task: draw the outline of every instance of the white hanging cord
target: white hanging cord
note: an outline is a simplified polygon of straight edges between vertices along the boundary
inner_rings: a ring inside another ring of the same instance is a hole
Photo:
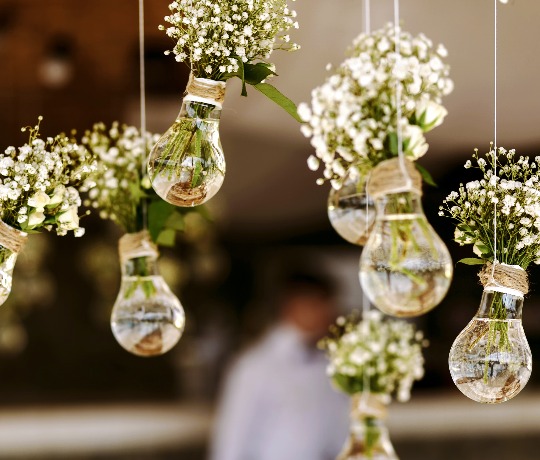
[[[398,156],[400,163],[400,168],[403,176],[406,180],[407,189],[412,186],[412,181],[406,168],[405,157],[402,144],[403,142],[403,136],[401,123],[402,113],[402,106],[401,81],[396,78],[396,107],[397,111],[396,115],[397,121],[396,125],[397,132]],[[400,25],[399,27],[400,16],[399,0],[394,0],[394,21],[395,43],[396,60],[395,64],[395,68],[398,69],[401,59]]]
[[[141,147],[144,153],[145,157],[142,163],[142,178],[146,177],[147,173],[146,156],[147,152],[146,131],[146,95],[145,72],[145,59],[144,20],[144,0],[139,0],[138,4],[139,6],[139,63],[140,85],[140,137]],[[142,226],[144,230],[148,227],[148,204],[145,198],[141,200],[142,220]]]
[[[371,14],[370,12],[371,8],[370,4],[370,0],[363,0],[364,12],[364,32],[366,35],[371,33]]]
[[[371,34],[370,0],[363,0],[364,28],[364,34]],[[368,314],[371,308],[371,305],[368,297],[364,289],[362,289],[362,319],[365,325],[367,324]],[[365,228],[368,232],[370,222],[369,203],[369,197],[367,193],[368,178],[365,185],[366,194],[365,215],[366,213],[365,222]],[[370,377],[367,372],[364,372],[363,385],[363,397],[367,399],[370,393]],[[369,332],[370,331],[366,331],[366,337]]]
[[[497,49],[497,26],[498,0],[494,0],[494,147],[493,145],[494,176],[496,181],[497,175],[497,122]],[[493,255],[493,260],[491,277],[494,281],[495,267],[498,262],[497,257],[497,203],[494,203],[494,213],[493,224],[494,228]]]
[[[140,128],[142,136],[146,131],[146,106],[145,83],[145,55],[144,26],[144,0],[139,0],[139,60],[140,82]]]

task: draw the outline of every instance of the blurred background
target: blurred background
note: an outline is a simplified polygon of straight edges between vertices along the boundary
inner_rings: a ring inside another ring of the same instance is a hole
[[[116,256],[117,230],[94,215],[84,219],[87,235],[82,239],[33,234],[16,267],[12,296],[0,312],[0,459],[205,459],[220,382],[232,357],[262,333],[276,316],[276,283],[286,267],[300,262],[328,273],[339,286],[339,304],[343,313],[362,306],[357,274],[360,250],[342,241],[330,227],[326,214],[327,186],[317,186],[305,163],[312,150],[295,121],[255,91],[243,99],[238,82],[230,81],[221,121],[221,137],[227,161],[227,176],[221,192],[210,204],[211,223],[193,216],[186,235],[174,250],[163,252],[161,270],[187,311],[187,329],[179,344],[167,356],[151,359],[134,358],[117,345],[109,329],[109,316],[119,285],[119,267]],[[33,124],[43,114],[42,135],[86,129],[97,121],[139,124],[138,1],[0,0],[0,137],[3,148],[26,141],[20,127]],[[497,407],[482,406],[467,400],[453,385],[447,367],[447,354],[454,338],[475,313],[482,295],[474,267],[457,266],[452,287],[442,304],[417,322],[429,338],[425,379],[416,386],[409,405],[393,404],[389,423],[394,444],[401,459],[477,459],[480,452],[492,459],[533,459],[540,429],[540,377],[536,367],[527,388],[514,400]],[[414,34],[421,32],[447,47],[456,90],[444,101],[449,113],[445,123],[427,136],[431,148],[421,163],[431,171],[439,187],[424,189],[425,214],[451,250],[454,260],[469,256],[469,250],[453,244],[451,223],[437,216],[437,208],[447,194],[474,174],[461,168],[476,146],[484,152],[493,138],[493,1],[403,0],[401,6],[404,28]],[[538,123],[540,57],[534,46],[540,39],[540,2],[517,0],[499,8],[499,144],[525,155],[537,155],[540,150]],[[278,75],[273,83],[296,102],[309,101],[311,89],[324,81],[326,63],[339,64],[347,47],[362,28],[361,0],[297,0],[295,7],[301,27],[292,38],[303,47],[299,52],[274,54]],[[146,0],[147,117],[149,130],[163,133],[177,116],[188,75],[187,67],[162,54],[172,43],[158,27],[167,11],[168,0]],[[525,299],[524,326],[534,357],[540,356],[540,292],[535,292],[537,268],[530,270],[533,292]],[[393,18],[391,0],[372,0],[372,25],[377,28]]]

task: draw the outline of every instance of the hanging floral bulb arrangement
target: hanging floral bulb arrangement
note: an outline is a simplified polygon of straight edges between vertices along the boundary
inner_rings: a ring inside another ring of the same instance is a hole
[[[159,253],[158,246],[174,246],[176,233],[184,230],[184,215],[175,207],[162,201],[153,191],[147,177],[143,173],[148,151],[157,140],[159,136],[146,133],[143,140],[137,128],[115,123],[109,129],[101,122],[84,134],[81,144],[98,155],[99,169],[87,182],[88,198],[84,203],[98,209],[102,218],[112,220],[127,233],[119,240],[119,255],[122,268],[121,286],[111,316],[111,328],[119,344],[131,353],[141,356],[157,356],[169,351],[181,338],[185,324],[185,313],[179,300],[171,291],[159,272],[158,261]]]
[[[529,290],[526,270],[531,263],[540,263],[540,177],[538,170],[539,156],[530,164],[528,157],[515,158],[515,151],[499,147],[496,152],[494,148],[484,157],[475,152],[473,156],[474,166],[470,160],[466,162],[465,168],[478,168],[483,175],[482,179],[461,184],[458,191],[449,194],[438,214],[451,218],[456,222],[455,241],[462,245],[472,245],[477,258],[466,258],[459,262],[471,265],[483,265],[479,275],[484,289],[479,308],[475,316],[455,340],[449,355],[450,372],[454,382],[460,391],[473,400],[485,403],[499,403],[511,399],[522,390],[531,375],[532,363],[531,352],[522,325],[522,311],[524,296]]]
[[[159,26],[176,42],[172,52],[178,62],[189,62],[191,73],[179,115],[174,123],[155,145],[150,154],[148,165],[149,176],[156,193],[164,200],[174,205],[187,207],[199,205],[211,199],[218,191],[223,183],[225,172],[225,161],[219,137],[219,123],[227,80],[236,76],[242,80],[242,95],[247,97],[246,84],[251,85],[277,103],[298,120],[295,104],[264,80],[275,75],[274,67],[268,60],[275,49],[294,51],[299,47],[291,42],[288,33],[291,28],[298,28],[295,11],[289,9],[286,0],[256,0],[249,2],[237,0],[226,2],[215,0],[202,0],[194,3],[190,0],[180,0],[170,3],[169,8],[172,13],[164,18],[170,27]]]
[[[432,184],[432,180],[426,170],[413,163],[429,150],[424,134],[442,123],[447,113],[441,102],[454,88],[449,76],[449,66],[442,61],[448,54],[442,44],[437,47],[424,35],[414,36],[399,30],[399,44],[394,25],[389,23],[385,28],[357,37],[349,52],[349,56],[323,84],[312,92],[312,103],[299,105],[299,114],[305,122],[301,129],[305,136],[310,137],[316,153],[307,160],[309,168],[316,171],[322,162],[324,166],[323,178],[316,180],[320,185],[329,179],[332,186],[329,201],[329,217],[334,228],[349,241],[359,244],[366,244],[360,264],[360,276],[363,288],[373,303],[385,313],[396,316],[417,316],[435,307],[446,294],[452,278],[452,263],[447,249],[427,221],[421,206],[421,178]],[[402,141],[399,146],[398,130]]]
[[[21,129],[29,132],[29,141],[18,149],[10,145],[0,156],[0,172],[2,179],[0,186],[0,305],[4,303],[11,292],[13,272],[17,257],[27,240],[29,234],[44,230],[54,231],[62,237],[72,230],[77,237],[84,235],[84,229],[79,226],[79,207],[81,203],[78,188],[87,175],[96,169],[96,163],[89,151],[76,145],[75,141],[62,134],[42,140],[39,136],[39,129],[42,118],[40,115],[37,125]]]
[[[395,395],[400,403],[410,400],[410,391],[415,380],[420,380],[424,374],[422,348],[427,345],[420,331],[416,331],[414,326],[401,320],[387,319],[378,311],[366,311],[362,320],[339,318],[336,325],[331,328],[332,335],[321,342],[321,346],[326,349],[329,360],[328,373],[336,389],[351,396],[351,431],[337,460],[365,460],[369,459],[398,460],[389,438],[389,434],[384,422],[387,411],[386,407]]]

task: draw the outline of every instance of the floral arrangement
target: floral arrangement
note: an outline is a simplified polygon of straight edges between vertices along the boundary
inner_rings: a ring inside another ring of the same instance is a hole
[[[18,230],[28,233],[38,232],[43,229],[56,231],[57,235],[66,235],[68,231],[73,231],[75,236],[82,236],[85,230],[79,226],[79,207],[81,203],[78,188],[89,175],[96,170],[97,165],[91,152],[80,146],[72,139],[63,134],[43,140],[39,136],[39,129],[42,118],[40,115],[37,125],[21,129],[29,132],[29,141],[19,148],[9,146],[0,156],[0,219],[6,224]]]
[[[393,24],[388,24],[383,28],[368,34],[361,34],[355,39],[346,59],[326,81],[323,85],[313,90],[311,106],[305,103],[299,104],[298,113],[305,123],[301,128],[304,135],[310,139],[316,153],[308,158],[308,167],[315,171],[319,169],[321,160],[324,165],[323,178],[318,179],[319,185],[330,179],[334,189],[339,189],[350,170],[356,170],[356,174],[364,176],[380,162],[398,156],[397,115],[397,90],[401,95],[401,110],[402,150],[408,159],[415,160],[424,155],[428,148],[424,134],[442,123],[447,113],[442,105],[442,98],[453,91],[453,83],[449,76],[449,66],[443,62],[448,53],[443,45],[434,46],[431,40],[422,34],[415,37],[404,31],[399,30],[399,53]]]
[[[480,156],[476,148],[472,160],[465,162],[465,169],[477,169],[482,175],[481,179],[460,184],[458,191],[453,191],[447,196],[439,210],[439,215],[451,218],[456,224],[454,239],[460,245],[471,245],[476,257],[465,258],[459,261],[469,265],[483,265],[478,277],[485,288],[481,304],[475,317],[456,339],[450,353],[450,369],[455,383],[462,392],[476,401],[495,403],[512,398],[524,387],[531,373],[531,354],[521,326],[521,311],[523,298],[529,289],[527,269],[531,263],[540,264],[540,188],[539,155],[532,161],[527,157],[517,156],[514,149],[509,150],[491,145],[489,152]]]
[[[373,310],[366,313],[362,321],[357,321],[353,318],[346,319],[341,316],[331,331],[332,335],[321,342],[321,346],[326,350],[329,360],[327,371],[337,389],[351,395],[365,391],[382,395],[389,400],[394,394],[400,402],[408,401],[413,382],[422,378],[424,373],[422,349],[426,344],[422,332],[416,331],[413,325],[402,320],[384,318],[379,311]]]
[[[296,21],[296,12],[287,6],[287,0],[234,0],[223,2],[216,0],[200,0],[196,2],[189,0],[172,1],[169,7],[171,14],[164,18],[170,26],[160,26],[175,42],[172,52],[178,62],[188,62],[194,77],[226,82],[231,77],[241,78],[243,85],[242,95],[247,96],[246,84],[250,84],[286,109],[291,115],[296,116],[295,105],[272,86],[263,81],[275,74],[274,67],[268,60],[274,50],[296,51],[300,47],[290,41],[289,30],[299,27]]]
[[[538,169],[540,162],[539,156],[531,163],[528,157],[521,156],[517,159],[515,149],[509,150],[499,147],[497,157],[493,148],[482,158],[476,149],[473,156],[476,166],[469,159],[465,164],[465,169],[478,168],[484,177],[479,180],[475,180],[459,186],[459,190],[451,192],[444,201],[438,215],[452,218],[456,223],[454,240],[461,245],[473,245],[473,251],[478,258],[467,258],[460,261],[467,264],[483,264],[496,258],[499,262],[511,265],[517,265],[525,269],[532,263],[540,264],[540,173]],[[497,237],[500,243],[494,254],[494,228],[493,224],[495,211],[497,215]],[[493,173],[496,164],[497,174]]]
[[[97,156],[99,166],[96,172],[87,181],[88,198],[83,202],[87,206],[98,209],[101,218],[111,220],[121,227],[124,232],[133,233],[144,229],[145,209],[147,204],[148,230],[154,242],[162,246],[174,246],[177,232],[184,230],[184,216],[187,212],[161,200],[154,191],[147,176],[143,173],[148,151],[159,138],[159,135],[146,132],[143,140],[137,127],[124,125],[114,122],[109,129],[104,123],[96,123],[91,130],[86,131],[80,144]],[[204,213],[204,207],[197,211]]]

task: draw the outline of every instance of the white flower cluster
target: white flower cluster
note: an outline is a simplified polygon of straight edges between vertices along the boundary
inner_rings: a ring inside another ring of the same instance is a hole
[[[222,81],[239,70],[239,62],[250,63],[260,60],[268,60],[274,49],[295,50],[299,47],[291,42],[288,32],[291,28],[298,28],[295,11],[288,8],[286,0],[229,0],[225,2],[216,0],[177,0],[168,5],[172,13],[164,18],[171,27],[160,26],[176,43],[172,51],[178,62],[189,61],[195,77],[212,79]]]
[[[442,61],[448,53],[442,44],[435,48],[432,41],[422,34],[415,37],[403,31],[399,32],[399,54],[396,45],[394,25],[390,24],[370,34],[362,34],[356,38],[350,51],[350,57],[343,62],[324,84],[313,90],[311,106],[305,103],[300,104],[298,113],[305,122],[301,129],[304,135],[310,138],[317,155],[308,159],[309,169],[317,170],[321,160],[325,166],[323,177],[317,181],[321,185],[325,179],[330,179],[334,188],[339,189],[349,168],[356,168],[358,173],[365,174],[380,162],[398,155],[397,126],[397,92],[400,91],[402,117],[399,121],[402,133],[402,150],[409,159],[414,160],[425,154],[428,148],[424,133],[441,124],[447,112],[441,104],[442,98],[453,90],[453,82],[448,78],[449,66]]]
[[[540,173],[538,169],[540,164],[540,155],[532,162],[526,157],[515,158],[515,149],[509,151],[499,146],[497,157],[497,175],[494,174],[495,153],[492,148],[485,158],[479,157],[477,149],[473,156],[476,166],[469,160],[465,165],[466,169],[474,167],[481,171],[483,178],[460,185],[459,190],[451,192],[444,201],[438,215],[450,217],[456,221],[455,240],[461,245],[472,244],[474,252],[481,260],[493,260],[494,232],[493,224],[495,212],[497,216],[497,237],[499,242],[496,255],[499,262],[520,266],[525,269],[532,261],[540,265]]]
[[[426,344],[422,333],[411,324],[401,320],[385,318],[377,309],[368,312],[363,320],[358,323],[339,318],[337,324],[343,331],[334,338],[328,338],[323,341],[323,345],[327,352],[330,361],[327,372],[339,389],[349,394],[368,391],[390,397],[395,394],[400,402],[408,401],[413,382],[422,378],[424,374],[422,348]]]
[[[0,219],[8,224],[23,231],[37,231],[42,228],[49,230],[55,229],[58,235],[66,235],[68,231],[74,230],[75,236],[82,236],[85,230],[79,226],[79,208],[81,201],[77,186],[98,167],[88,151],[64,135],[59,135],[54,138],[50,137],[45,140],[39,138],[39,123],[31,128],[22,128],[30,131],[29,142],[18,148],[10,146],[0,156]]]
[[[138,231],[139,205],[140,201],[151,189],[151,185],[147,177],[142,175],[146,164],[147,153],[159,139],[159,135],[146,132],[144,142],[137,127],[122,125],[115,121],[109,130],[104,123],[96,123],[92,130],[86,131],[80,143],[95,155],[98,160],[99,166],[98,171],[90,177],[86,184],[85,191],[88,190],[88,198],[83,204],[100,210],[100,217],[104,219],[110,219],[117,223],[127,232],[133,232]]]

